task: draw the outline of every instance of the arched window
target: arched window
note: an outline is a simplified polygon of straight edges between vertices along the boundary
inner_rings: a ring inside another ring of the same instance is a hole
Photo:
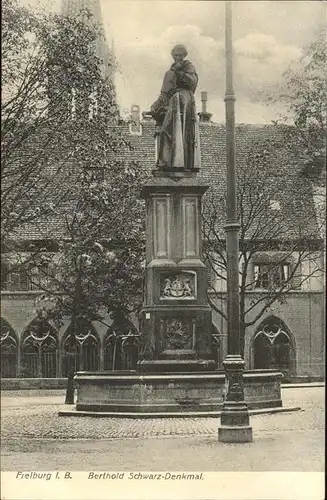
[[[63,364],[63,376],[68,377],[69,368],[73,357],[74,371],[97,371],[99,368],[99,342],[94,328],[88,321],[78,321],[75,336],[74,334],[72,324],[68,329],[63,344],[64,351]]]
[[[104,364],[105,370],[135,370],[136,368],[139,355],[140,345],[140,336],[137,330],[131,322],[125,318],[120,320],[115,320],[111,327],[108,330],[105,338],[104,347]]]
[[[295,374],[295,347],[290,334],[288,333],[284,324],[277,318],[272,317],[267,319],[259,328],[253,339],[253,360],[255,369],[276,369],[280,371],[284,374],[285,380]]]
[[[17,337],[13,329],[5,319],[1,318],[1,337],[0,341],[1,351],[1,378],[15,378],[17,374],[18,348]]]
[[[57,335],[55,330],[46,319],[39,317],[33,320],[25,331],[22,340],[21,353],[22,351],[21,366],[21,376],[29,378],[55,378],[57,375],[57,354],[58,342]]]

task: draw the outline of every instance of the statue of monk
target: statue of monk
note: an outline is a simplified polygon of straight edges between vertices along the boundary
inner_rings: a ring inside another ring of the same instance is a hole
[[[194,95],[198,82],[198,76],[192,63],[185,59],[187,55],[187,49],[182,45],[176,45],[171,52],[174,62],[168,71],[165,73],[160,95],[151,107],[150,113],[156,121],[158,146],[157,166],[159,169],[172,168],[176,168],[191,169],[200,167],[199,131],[196,113]]]

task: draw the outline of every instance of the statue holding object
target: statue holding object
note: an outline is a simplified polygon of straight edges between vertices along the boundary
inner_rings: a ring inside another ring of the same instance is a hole
[[[157,161],[157,169],[198,169],[200,165],[199,131],[195,105],[194,93],[198,83],[198,76],[192,63],[185,59],[188,50],[182,45],[176,45],[171,52],[174,62],[169,70],[165,73],[160,95],[151,107],[150,113],[156,121],[157,127],[158,154]]]

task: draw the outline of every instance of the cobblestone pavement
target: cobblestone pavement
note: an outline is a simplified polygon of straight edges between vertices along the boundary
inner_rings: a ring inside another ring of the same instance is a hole
[[[75,470],[83,470],[93,468],[107,470],[126,470],[135,469],[166,470],[168,458],[170,470],[290,470],[323,471],[324,443],[324,387],[312,387],[283,390],[284,406],[301,406],[302,411],[250,417],[255,441],[250,444],[236,445],[217,443],[217,431],[220,421],[216,418],[193,418],[137,419],[57,417],[58,409],[67,409],[67,405],[55,404],[62,401],[61,396],[45,396],[43,404],[32,404],[36,399],[38,403],[41,396],[31,397],[31,405],[25,396],[2,397],[2,466],[3,470],[32,469],[44,470],[69,468]]]

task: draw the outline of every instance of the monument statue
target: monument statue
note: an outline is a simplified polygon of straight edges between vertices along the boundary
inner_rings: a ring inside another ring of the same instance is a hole
[[[191,62],[185,59],[187,52],[186,48],[182,45],[176,45],[171,52],[174,62],[168,71],[165,73],[159,98],[155,101],[151,107],[150,113],[156,121],[158,146],[157,167],[160,169],[175,168],[192,169],[200,167],[199,131],[196,113],[194,95],[198,82],[198,76],[195,68]]]

